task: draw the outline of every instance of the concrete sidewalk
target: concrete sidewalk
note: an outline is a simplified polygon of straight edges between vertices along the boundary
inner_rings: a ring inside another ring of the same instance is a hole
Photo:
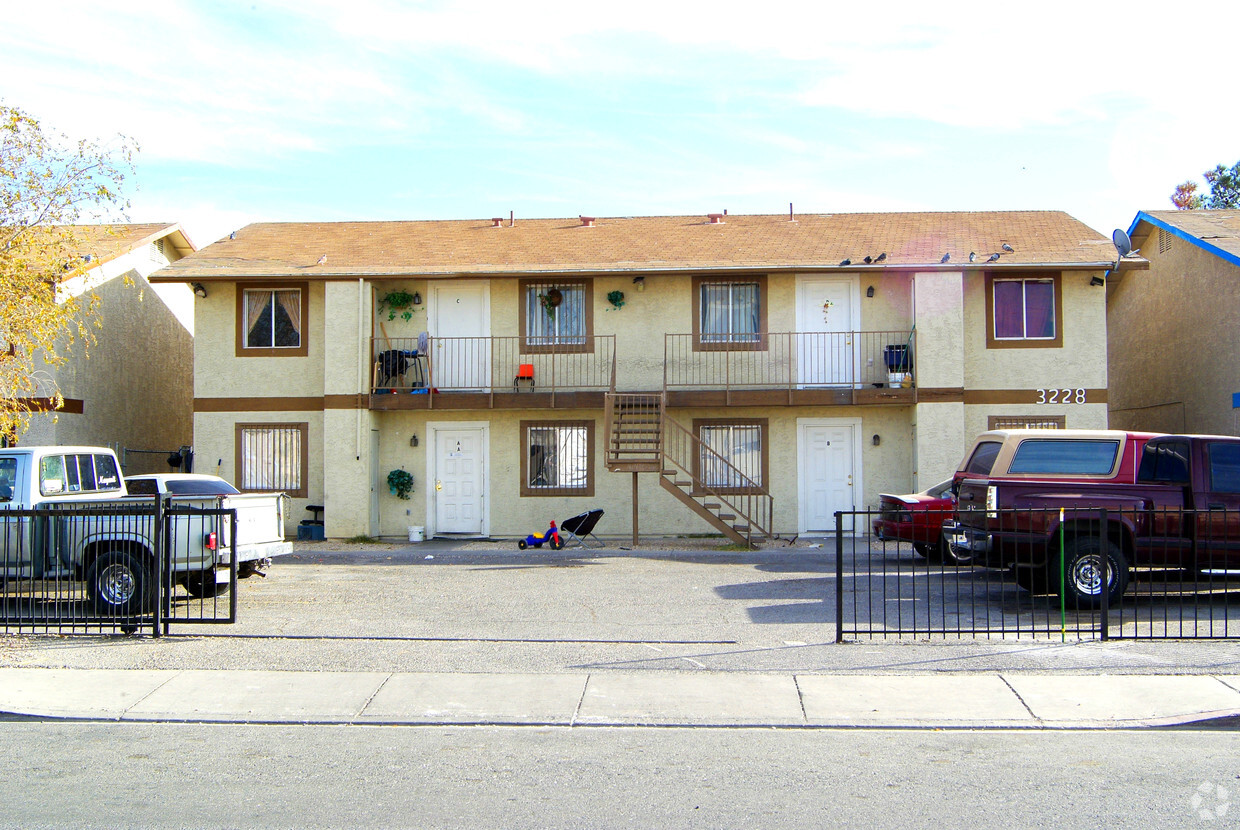
[[[36,718],[199,723],[615,726],[1016,728],[1095,729],[1176,725],[1240,715],[1240,676],[1101,675],[1097,676],[1014,673],[874,675],[719,673],[564,673],[558,674],[315,672],[280,671],[0,668],[0,712]]]

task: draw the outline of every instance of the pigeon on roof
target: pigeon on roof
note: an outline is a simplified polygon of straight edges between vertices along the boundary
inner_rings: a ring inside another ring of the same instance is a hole
[[[840,267],[845,267],[851,265],[851,259],[846,258],[839,263]]]
[[[946,252],[942,257],[940,261],[942,263],[947,263],[951,257],[950,252]]]
[[[1013,253],[1015,249],[1011,245],[1005,242],[1000,246],[1004,252]]]
[[[327,260],[327,256],[328,255],[324,254],[317,260],[316,265],[322,265],[326,264]]]
[[[873,261],[876,263],[880,263],[884,262],[887,258],[887,252],[883,252]]]
[[[1000,260],[1000,253],[993,253],[988,257],[987,262],[994,262]]]
[[[976,261],[976,253],[971,251],[968,258],[971,263]]]
[[[870,264],[873,262],[873,258],[869,255],[868,255],[863,258],[863,262],[866,264]]]

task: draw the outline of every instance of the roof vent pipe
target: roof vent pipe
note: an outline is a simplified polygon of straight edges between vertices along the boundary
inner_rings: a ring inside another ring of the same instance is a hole
[[[493,226],[497,228],[502,226],[502,217],[494,217],[491,219]]]
[[[593,227],[596,220],[596,217],[580,216],[579,217],[583,227]]]
[[[515,223],[514,211],[510,210],[509,227],[512,227]]]
[[[710,224],[722,224],[724,214],[720,213],[712,213],[707,215],[708,219],[710,220]]]

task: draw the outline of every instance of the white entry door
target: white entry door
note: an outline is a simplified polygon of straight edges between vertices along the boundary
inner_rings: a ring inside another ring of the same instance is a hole
[[[803,421],[798,424],[800,522],[799,532],[803,534],[835,532],[835,511],[853,511],[856,507],[856,494],[860,488],[855,463],[858,452],[855,444],[860,424]],[[847,531],[855,530],[850,523],[843,528]]]
[[[490,387],[490,365],[489,282],[482,280],[432,282],[429,290],[428,327],[434,343],[430,357],[433,387],[443,391],[484,389]]]
[[[435,430],[435,463],[433,489],[434,496],[435,532],[482,535],[485,530],[486,431],[481,426],[476,428]]]
[[[800,334],[797,350],[798,381],[801,386],[852,386],[858,376],[858,356],[854,347],[854,299],[857,293],[856,280],[835,278],[803,277],[797,280],[797,323]]]

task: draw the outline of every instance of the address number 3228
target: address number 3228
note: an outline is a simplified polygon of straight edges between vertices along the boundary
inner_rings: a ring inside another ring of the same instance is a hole
[[[1085,388],[1050,388],[1050,389],[1036,389],[1037,397],[1035,404],[1083,404],[1087,402]]]

